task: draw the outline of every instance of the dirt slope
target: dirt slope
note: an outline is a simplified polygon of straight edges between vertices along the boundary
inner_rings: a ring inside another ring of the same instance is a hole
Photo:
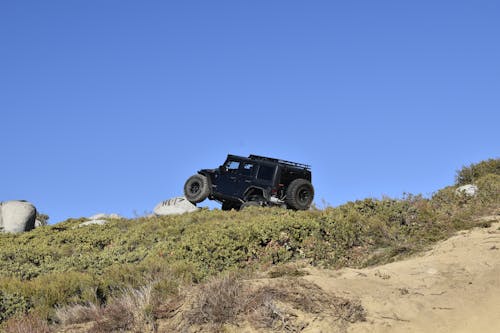
[[[308,269],[310,275],[304,277],[327,291],[342,297],[360,300],[367,313],[367,320],[350,325],[346,330],[351,333],[366,332],[490,332],[495,333],[500,332],[500,225],[498,215],[490,228],[479,228],[460,232],[455,236],[434,246],[431,250],[415,258],[366,269],[321,270],[312,268]],[[320,331],[329,332],[326,327]]]
[[[235,320],[222,325],[220,331],[246,333],[277,332],[330,333],[336,332],[351,333],[413,332],[431,333],[496,333],[500,332],[500,216],[484,218],[488,221],[496,221],[487,228],[478,228],[460,232],[456,235],[435,245],[431,250],[406,260],[364,269],[327,270],[310,267],[303,268],[309,275],[295,277],[287,276],[276,278],[265,277],[245,280],[243,284],[251,293],[238,295],[237,302],[247,300],[256,309],[239,315]],[[193,306],[193,298],[187,297],[174,310],[171,315],[157,321],[157,332],[215,332],[214,326],[193,326],[186,321]],[[90,331],[94,323],[86,323],[59,328],[58,333],[82,333]],[[214,288],[214,298],[220,297],[220,288]],[[367,319],[361,322],[360,312]],[[228,301],[222,296],[221,303]]]

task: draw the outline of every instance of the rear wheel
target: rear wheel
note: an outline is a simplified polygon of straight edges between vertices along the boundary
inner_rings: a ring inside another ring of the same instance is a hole
[[[286,202],[289,207],[296,210],[305,210],[309,209],[312,203],[314,196],[314,189],[312,185],[308,180],[304,179],[297,179],[292,181],[288,187],[286,193]]]
[[[210,194],[210,183],[207,177],[200,174],[197,174],[190,177],[186,182],[184,186],[184,193],[187,200],[194,204],[201,202],[207,198]]]

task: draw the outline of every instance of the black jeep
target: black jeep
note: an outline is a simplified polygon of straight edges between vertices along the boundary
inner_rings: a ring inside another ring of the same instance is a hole
[[[222,204],[222,210],[242,209],[248,206],[266,206],[277,205],[297,210],[306,210],[310,208],[314,195],[314,189],[311,183],[311,171],[309,165],[254,155],[247,157],[228,155],[224,164],[217,169],[203,169],[188,179],[185,184],[184,191],[185,196],[190,202],[195,204],[201,202],[207,198],[218,201]]]

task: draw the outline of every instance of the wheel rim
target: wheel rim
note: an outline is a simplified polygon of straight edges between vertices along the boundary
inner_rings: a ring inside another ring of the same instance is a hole
[[[305,204],[309,203],[311,197],[311,193],[307,187],[303,187],[299,189],[297,198],[300,204]]]
[[[189,189],[191,194],[196,194],[200,192],[200,187],[201,189],[200,183],[196,182],[194,182],[190,185]]]

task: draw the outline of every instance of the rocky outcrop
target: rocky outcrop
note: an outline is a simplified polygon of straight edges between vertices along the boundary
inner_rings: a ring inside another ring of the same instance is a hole
[[[92,216],[88,217],[89,220],[109,219],[119,219],[124,218],[118,214],[114,213],[111,214],[99,213]]]
[[[35,228],[35,224],[36,216],[37,212],[35,206],[27,201],[20,200],[18,201],[8,201],[0,203],[0,231],[12,233],[18,233],[27,231],[31,230]]]
[[[478,187],[475,185],[469,184],[458,187],[456,190],[456,193],[460,195],[464,195],[472,197],[476,195],[478,191]]]
[[[194,205],[190,202],[184,197],[176,197],[171,199],[163,201],[156,206],[153,211],[155,215],[178,215],[186,213],[192,213],[200,209]]]
[[[107,223],[108,223],[108,219],[120,219],[124,217],[114,213],[112,214],[108,214],[100,213],[92,216],[88,217],[88,221],[79,224],[79,227],[87,226],[92,225],[103,225]]]
[[[109,222],[106,220],[101,220],[97,219],[99,220],[90,220],[79,224],[79,228],[80,227],[91,225],[103,225]]]

